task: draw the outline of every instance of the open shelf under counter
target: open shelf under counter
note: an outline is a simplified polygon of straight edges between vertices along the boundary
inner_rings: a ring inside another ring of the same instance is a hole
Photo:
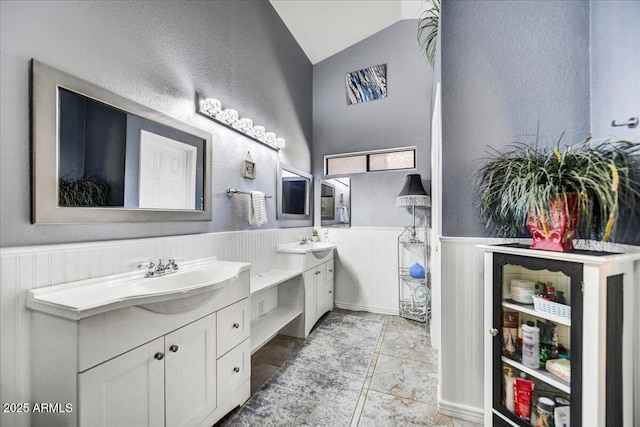
[[[558,389],[568,394],[571,393],[570,383],[547,371],[542,369],[532,369],[506,356],[502,356],[502,362],[507,364],[515,368],[520,371],[525,373]]]
[[[250,293],[252,294],[280,284],[303,273],[299,270],[292,270],[276,269],[260,274],[251,277],[250,282]]]
[[[303,311],[301,307],[295,307],[279,306],[259,317],[251,322],[251,353],[253,354],[263,346],[270,340],[278,334],[279,330],[301,315]]]
[[[506,300],[502,300],[502,306],[506,308],[524,313],[533,316],[551,321],[555,323],[565,325],[571,327],[571,319],[569,319],[548,313],[534,310],[534,304],[523,304],[513,303]]]

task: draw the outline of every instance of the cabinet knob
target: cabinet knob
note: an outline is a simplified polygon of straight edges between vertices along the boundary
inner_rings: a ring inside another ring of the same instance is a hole
[[[333,270],[331,269],[327,270],[330,272],[333,272]]]
[[[330,289],[329,294],[332,294],[332,290],[331,291]]]
[[[499,332],[498,329],[494,328],[491,328],[489,332],[493,337],[497,336]]]
[[[233,328],[238,329],[240,327],[239,323],[234,323],[233,326]]]
[[[164,353],[160,352],[157,352],[154,356],[155,359],[158,360],[162,360],[164,357]]]
[[[175,353],[176,352],[177,352],[179,348],[178,345],[174,345],[176,344],[172,345],[169,348],[170,351]]]
[[[237,373],[240,371],[240,368],[236,366],[236,367],[233,368],[233,370],[236,374]]]

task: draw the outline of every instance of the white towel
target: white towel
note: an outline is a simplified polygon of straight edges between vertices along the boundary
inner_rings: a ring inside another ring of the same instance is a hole
[[[259,226],[263,224],[267,223],[267,219],[265,199],[264,193],[257,191],[251,191],[249,203],[248,218],[250,225],[255,225]]]
[[[339,218],[341,223],[349,223],[349,217],[348,208],[343,206],[340,206],[339,209]]]

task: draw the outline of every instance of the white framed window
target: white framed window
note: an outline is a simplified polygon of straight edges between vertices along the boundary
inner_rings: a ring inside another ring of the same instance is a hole
[[[324,155],[324,166],[325,176],[332,176],[354,174],[373,172],[408,169],[416,169],[416,146],[364,152],[359,152],[330,155]]]

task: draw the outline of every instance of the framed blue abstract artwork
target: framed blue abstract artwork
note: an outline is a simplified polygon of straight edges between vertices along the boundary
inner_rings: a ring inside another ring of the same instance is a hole
[[[385,98],[387,94],[386,69],[386,64],[383,64],[348,73],[346,76],[346,84],[347,104],[355,104]]]

